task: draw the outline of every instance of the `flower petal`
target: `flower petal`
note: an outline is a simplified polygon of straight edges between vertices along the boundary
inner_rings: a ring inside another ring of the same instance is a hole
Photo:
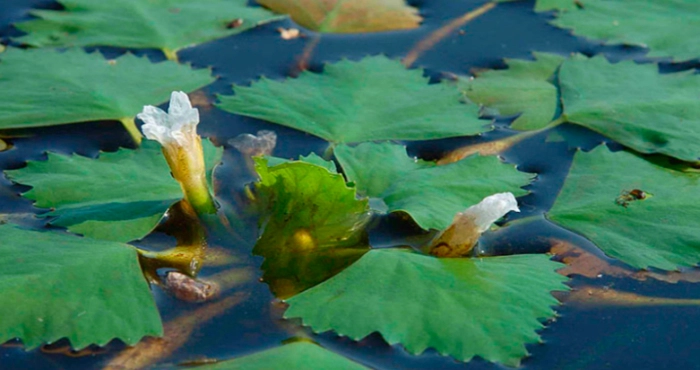
[[[511,211],[519,212],[517,201],[512,193],[508,192],[504,193],[498,193],[484,198],[481,202],[466,209],[462,214],[472,217],[477,228],[481,232],[488,230],[491,225],[506,214]]]

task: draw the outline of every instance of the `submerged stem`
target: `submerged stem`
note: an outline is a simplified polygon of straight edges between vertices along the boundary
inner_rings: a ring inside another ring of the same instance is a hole
[[[562,118],[553,121],[546,126],[537,130],[521,132],[505,138],[487,142],[469,145],[459,148],[448,153],[443,157],[437,161],[437,165],[443,165],[453,163],[472,155],[478,153],[483,156],[494,155],[498,154],[510,148],[514,145],[524,140],[534,136],[559,125],[565,122]]]
[[[315,34],[307,43],[304,48],[302,53],[296,63],[297,73],[303,71],[307,70],[309,66],[309,62],[311,59],[314,51],[316,47],[319,43],[321,38],[321,34]]]
[[[143,137],[140,131],[137,127],[134,118],[124,118],[120,119],[120,121],[131,137],[136,145],[139,146],[141,143]]]
[[[403,60],[404,66],[409,67],[426,51],[433,47],[456,29],[463,26],[473,20],[493,9],[497,4],[496,2],[492,1],[483,5],[478,8],[468,12],[450,22],[432,33],[426,38],[420,41],[411,49]]]

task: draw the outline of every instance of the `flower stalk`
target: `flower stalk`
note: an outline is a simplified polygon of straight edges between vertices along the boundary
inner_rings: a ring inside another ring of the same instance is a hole
[[[146,138],[157,141],[161,144],[163,153],[174,177],[180,184],[186,201],[196,213],[200,215],[216,213],[216,207],[208,185],[201,138],[196,132],[196,127],[199,122],[199,113],[197,109],[192,107],[188,96],[183,92],[173,92],[171,96],[170,105],[167,113],[159,108],[152,106],[145,106],[142,112],[136,116],[144,122],[142,130]]]

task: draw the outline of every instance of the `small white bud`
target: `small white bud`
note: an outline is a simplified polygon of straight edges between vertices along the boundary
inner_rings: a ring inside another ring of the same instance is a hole
[[[192,142],[193,137],[197,136],[196,131],[196,127],[199,122],[199,113],[197,109],[192,107],[191,103],[187,94],[183,92],[172,91],[168,112],[167,113],[159,108],[154,106],[144,106],[143,111],[136,116],[144,122],[142,130],[146,138],[157,141],[163,146],[177,145],[181,146],[185,146]]]

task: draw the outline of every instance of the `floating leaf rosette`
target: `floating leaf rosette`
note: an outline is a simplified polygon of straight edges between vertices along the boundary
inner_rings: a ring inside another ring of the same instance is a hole
[[[109,46],[129,48],[153,48],[162,50],[170,59],[176,59],[176,52],[181,49],[243,32],[260,24],[281,18],[260,7],[249,7],[246,0],[202,0],[194,2],[187,0],[153,0],[149,1],[135,0],[108,1],[92,0],[58,0],[66,8],[60,11],[52,10],[34,10],[30,13],[39,18],[17,24],[16,28],[28,33],[17,40],[31,46]]]
[[[297,78],[280,82],[263,78],[249,87],[234,87],[235,96],[220,96],[219,107],[230,112],[265,120],[304,131],[334,143],[348,143],[381,140],[424,140],[477,134],[488,130],[486,121],[478,120],[478,108],[472,104],[465,104],[458,89],[447,83],[429,84],[422,70],[408,70],[398,61],[381,56],[363,58],[360,62],[343,61],[325,66],[323,73],[304,72]]]
[[[624,61],[614,64],[599,56],[592,58],[576,55],[557,65],[555,56],[542,57],[539,53],[535,62],[519,62],[509,61],[511,68],[501,71],[494,71],[480,74],[474,81],[462,81],[458,84],[470,98],[508,115],[523,113],[514,123],[514,128],[527,131],[566,122],[579,125],[595,131],[641,153],[659,153],[687,161],[697,161],[700,157],[700,78],[691,71],[665,74],[660,74],[655,64],[638,64],[632,61]],[[521,91],[512,89],[517,83],[510,81],[520,75],[525,80],[519,83],[524,92],[534,88],[542,99],[527,106],[519,103]],[[561,116],[546,118],[554,110],[561,104]],[[553,86],[543,91],[550,79]],[[560,104],[555,91],[558,86],[560,97]]]
[[[26,230],[9,224],[0,225],[3,241],[0,245],[0,289],[3,293],[3,298],[0,302],[0,344],[17,337],[21,339],[26,349],[32,349],[44,343],[52,343],[66,337],[74,349],[81,349],[91,344],[104,345],[116,337],[131,346],[147,335],[159,336],[163,330],[159,314],[147,283],[141,271],[136,250],[129,245],[113,242],[82,238],[59,231],[43,232]]]
[[[136,114],[147,104],[156,105],[167,101],[172,90],[193,91],[213,82],[210,70],[196,70],[168,61],[154,64],[147,59],[128,54],[113,60],[105,60],[98,52],[90,53],[77,49],[71,49],[61,52],[48,49],[32,49],[26,50],[10,48],[0,54],[0,130],[36,127],[103,120],[118,120],[123,122],[132,135],[140,140],[141,136],[133,121]]]
[[[667,270],[673,270],[681,266],[692,266],[700,262],[700,236],[697,231],[700,226],[700,203],[696,195],[700,187],[700,173],[693,171],[683,171],[684,167],[672,166],[662,160],[657,164],[627,152],[610,152],[604,145],[588,153],[577,151],[565,183],[554,205],[548,214],[548,218],[558,224],[588,238],[607,254],[637,268],[647,268],[652,267]]]
[[[36,207],[53,209],[44,216],[56,217],[50,222],[55,225],[67,227],[70,231],[94,238],[124,242],[142,238],[154,228],[170,206],[184,197],[181,187],[170,175],[170,170],[157,143],[148,140],[137,150],[124,149],[111,153],[101,153],[99,158],[93,159],[77,155],[67,156],[49,152],[47,161],[30,161],[25,168],[4,172],[12,181],[33,187],[23,196],[36,201]],[[220,161],[222,150],[216,148],[208,141],[204,141],[205,158],[210,175],[214,166]]]
[[[256,0],[261,4],[276,12],[290,15],[295,22],[311,30],[323,33],[352,33],[386,31],[417,28],[422,20],[416,9],[406,4],[405,0],[356,0],[352,1],[338,0],[326,0],[322,1],[308,0]]]
[[[559,304],[549,291],[568,289],[562,283],[567,279],[554,271],[563,265],[552,261],[545,255],[523,255],[477,259],[455,258],[440,259],[395,249],[371,250],[354,264],[336,276],[287,300],[289,307],[285,314],[286,318],[301,318],[303,323],[317,332],[332,330],[357,341],[374,332],[379,332],[389,344],[401,343],[411,354],[419,354],[430,348],[465,362],[477,355],[487,360],[517,366],[522,358],[528,354],[525,345],[539,341],[536,331],[544,327],[541,321],[555,315],[551,306]]]

